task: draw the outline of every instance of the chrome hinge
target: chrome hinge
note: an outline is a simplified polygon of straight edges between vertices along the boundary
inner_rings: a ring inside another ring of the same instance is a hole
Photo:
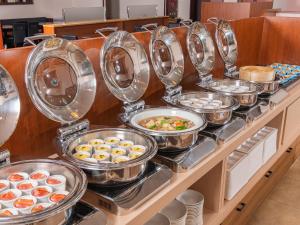
[[[206,85],[210,83],[213,82],[213,76],[212,74],[208,74],[206,75],[199,75],[200,78],[198,84],[199,86],[203,87],[208,86]]]
[[[8,165],[10,165],[10,151],[8,150],[4,150],[0,152],[0,168],[4,167]]]
[[[123,108],[122,106],[123,112],[120,116],[121,120],[126,123],[128,122],[131,116],[135,113],[139,111],[144,110],[145,106],[145,102],[143,100],[136,102],[132,103],[124,104]]]
[[[238,79],[239,77],[239,72],[237,71],[237,67],[235,65],[231,65],[225,64],[225,76],[231,78]]]
[[[58,138],[61,144],[63,144],[69,140],[71,138],[79,135],[89,130],[90,124],[88,120],[82,120],[84,121],[80,121],[68,126],[59,128],[57,132],[58,134]]]
[[[163,97],[164,101],[168,102],[169,103],[176,103],[176,102],[180,96],[182,92],[182,87],[180,86],[175,86],[177,87],[168,88],[166,89],[165,94]]]

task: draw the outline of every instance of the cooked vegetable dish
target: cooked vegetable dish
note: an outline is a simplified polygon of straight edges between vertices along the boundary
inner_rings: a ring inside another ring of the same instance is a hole
[[[181,131],[186,130],[193,127],[194,123],[191,121],[180,117],[174,116],[155,116],[157,117],[152,117],[139,121],[139,125],[145,128],[150,130],[161,131]]]

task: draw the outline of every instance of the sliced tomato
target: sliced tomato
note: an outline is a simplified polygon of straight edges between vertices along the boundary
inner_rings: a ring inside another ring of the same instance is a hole
[[[19,199],[15,201],[14,206],[17,208],[26,208],[32,206],[33,206],[34,202],[32,199]]]
[[[5,210],[1,212],[0,217],[8,217],[13,216],[13,213],[12,212],[8,210]]]
[[[18,184],[17,188],[20,190],[28,190],[33,188],[33,185],[30,183],[25,183],[21,184]]]
[[[32,191],[32,195],[36,197],[42,197],[48,195],[50,192],[45,188],[37,188]]]
[[[67,195],[61,194],[53,194],[50,198],[51,201],[57,203],[63,200],[66,196]]]
[[[39,206],[35,206],[32,210],[32,213],[34,213],[42,211],[45,209],[42,205],[37,205]]]
[[[30,178],[34,180],[38,180],[45,179],[47,176],[45,174],[41,173],[35,173],[31,175]]]
[[[52,178],[48,178],[50,179],[47,179],[47,183],[51,185],[54,185],[61,184],[61,181],[57,179]]]
[[[6,184],[2,183],[0,183],[0,189],[6,188],[8,186]]]
[[[16,195],[11,191],[4,193],[0,195],[0,200],[2,200],[7,201],[12,200],[16,198]]]
[[[8,180],[14,182],[16,182],[24,180],[24,177],[22,175],[18,174],[13,174],[11,175],[10,175]]]

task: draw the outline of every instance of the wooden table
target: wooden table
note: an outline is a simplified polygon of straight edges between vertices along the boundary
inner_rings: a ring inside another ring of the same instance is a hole
[[[95,30],[100,28],[109,27],[117,27],[121,30],[124,30],[130,32],[135,32],[137,28],[143,25],[151,23],[156,23],[159,25],[168,25],[169,17],[165,16],[161,17],[146,18],[134,19],[117,19],[101,21],[83,21],[79,22],[59,23],[43,24],[45,34],[55,34],[59,37],[62,37],[64,35],[72,35],[76,36],[80,39],[83,38],[100,36],[97,34],[95,34]]]

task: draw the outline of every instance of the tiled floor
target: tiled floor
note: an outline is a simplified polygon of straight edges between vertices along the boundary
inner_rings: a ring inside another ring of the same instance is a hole
[[[277,186],[274,189],[260,207],[257,209],[248,225],[300,225],[300,159],[298,159],[293,165]]]

